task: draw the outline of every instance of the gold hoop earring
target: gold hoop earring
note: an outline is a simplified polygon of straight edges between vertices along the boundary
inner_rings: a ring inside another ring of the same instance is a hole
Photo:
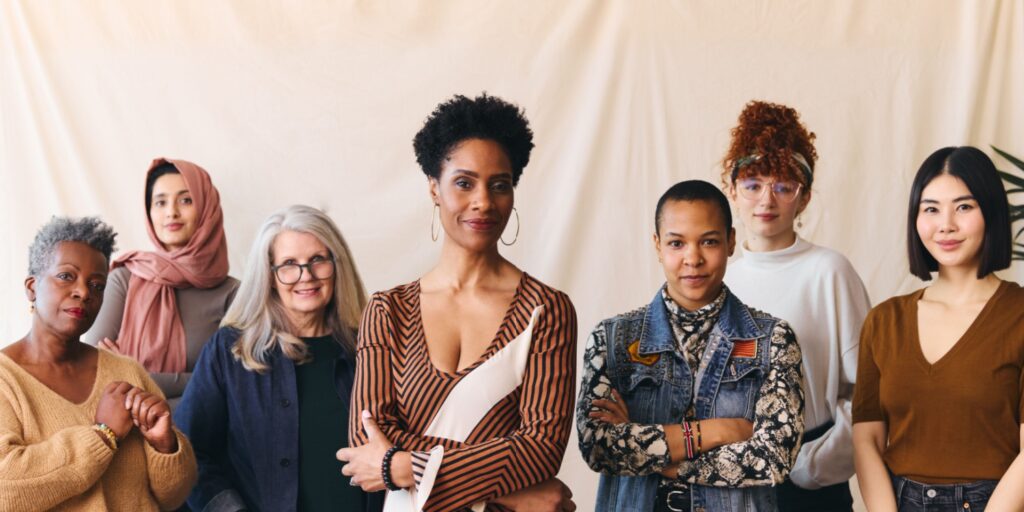
[[[432,241],[436,242],[439,236],[440,229],[435,227],[435,218],[439,219],[439,204],[435,203],[432,211],[431,222],[431,235]]]
[[[516,229],[514,239],[510,242],[505,242],[503,237],[499,238],[502,243],[506,246],[510,246],[517,242],[520,226],[520,221],[518,213],[515,207],[513,209],[513,213],[515,213],[515,217],[517,222],[516,225]]]

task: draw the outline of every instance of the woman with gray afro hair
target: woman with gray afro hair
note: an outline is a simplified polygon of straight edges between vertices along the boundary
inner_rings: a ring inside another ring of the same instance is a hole
[[[52,217],[50,221],[40,229],[29,249],[29,276],[39,276],[41,271],[48,266],[58,244],[62,242],[77,242],[84,243],[102,254],[108,263],[113,252],[116,248],[115,239],[117,235],[113,229],[97,217],[86,217],[78,219],[63,217]]]
[[[134,361],[88,345],[80,340],[101,309],[116,234],[112,228],[95,217],[76,219],[55,217],[40,229],[29,249],[29,276],[23,281],[32,316],[31,329],[24,337],[0,350],[0,461],[0,510],[142,510],[173,509],[181,505],[196,479],[196,461],[188,440],[174,427],[167,402],[146,371]]]

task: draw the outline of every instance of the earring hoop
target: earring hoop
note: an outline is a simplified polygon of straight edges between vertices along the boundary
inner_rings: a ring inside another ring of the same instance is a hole
[[[435,203],[432,210],[431,221],[431,235],[432,241],[437,241],[440,232],[440,228],[435,226],[435,218],[439,220],[439,204]]]
[[[518,213],[515,207],[513,209],[513,213],[515,213],[516,223],[516,228],[514,238],[511,242],[505,242],[502,236],[498,239],[506,246],[510,246],[516,243],[518,236],[520,228],[520,221]]]

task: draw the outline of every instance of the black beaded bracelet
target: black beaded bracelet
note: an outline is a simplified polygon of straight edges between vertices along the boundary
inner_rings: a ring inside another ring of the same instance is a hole
[[[394,445],[386,451],[381,464],[382,478],[385,486],[388,490],[393,491],[401,490],[401,487],[395,485],[391,478],[391,464],[394,454],[401,450],[400,446]]]

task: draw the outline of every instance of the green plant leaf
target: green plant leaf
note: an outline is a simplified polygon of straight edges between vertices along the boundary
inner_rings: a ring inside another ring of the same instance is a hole
[[[1008,193],[1024,191],[1024,177],[1019,177],[1004,171],[997,170],[1001,178],[1005,181],[1017,187],[1017,188],[1007,190]]]
[[[990,146],[994,151],[1017,167],[1020,170],[1024,171],[1024,162],[1017,158],[995,147],[990,145]]]
[[[1011,205],[1010,210],[1010,217],[1011,225],[1016,222],[1024,219],[1024,206],[1020,205]]]

